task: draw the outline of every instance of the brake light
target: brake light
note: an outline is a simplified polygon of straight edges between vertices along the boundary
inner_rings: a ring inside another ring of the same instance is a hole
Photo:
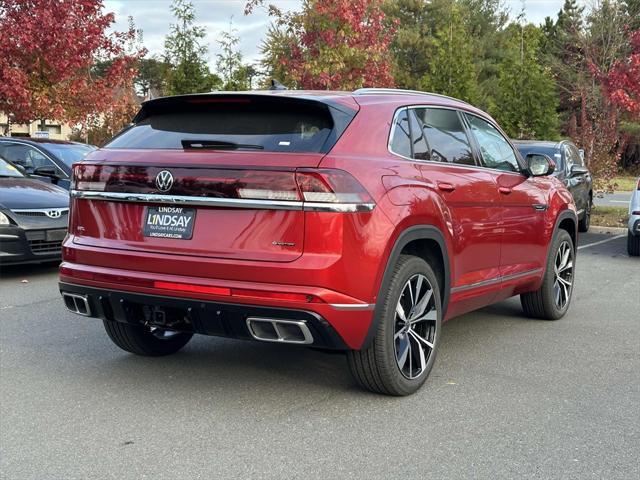
[[[340,170],[327,170],[307,171],[302,169],[296,173],[296,180],[305,201],[317,203],[347,203],[351,204],[368,203],[373,203],[373,199],[359,182],[348,173]]]

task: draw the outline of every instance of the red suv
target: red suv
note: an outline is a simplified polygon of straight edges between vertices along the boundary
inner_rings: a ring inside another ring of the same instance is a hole
[[[182,349],[194,333],[345,350],[353,376],[367,389],[391,395],[409,395],[425,383],[440,342],[442,321],[519,294],[526,315],[551,320],[564,316],[571,299],[576,249],[576,208],[568,191],[553,176],[554,162],[544,154],[522,158],[490,116],[466,103],[439,95],[400,90],[364,89],[353,92],[280,91],[208,94],[161,98],[145,102],[131,126],[73,168],[69,234],[64,243],[59,285],[67,308],[78,314],[101,318],[111,340],[124,350],[141,355],[167,355]]]

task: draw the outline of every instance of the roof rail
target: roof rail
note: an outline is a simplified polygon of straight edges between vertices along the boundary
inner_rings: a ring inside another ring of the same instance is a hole
[[[405,89],[385,88],[361,88],[354,91],[353,92],[354,95],[381,94],[407,94],[422,95],[426,95],[444,98],[453,100],[458,101],[465,104],[468,104],[468,102],[449,96],[430,92],[426,92],[414,90]]]

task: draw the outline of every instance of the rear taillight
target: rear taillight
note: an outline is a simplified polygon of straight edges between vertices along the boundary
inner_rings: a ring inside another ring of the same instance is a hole
[[[268,207],[268,201],[279,202],[281,207],[289,202],[298,206],[302,203],[306,208],[323,210],[323,206],[336,206],[332,210],[350,211],[369,210],[373,208],[374,202],[370,195],[356,179],[345,171],[328,169],[299,169],[294,171],[222,169],[194,169],[182,167],[168,168],[129,166],[110,166],[83,164],[74,165],[71,190],[122,194],[126,194],[126,201],[135,201],[135,194],[148,195],[170,195],[174,197],[206,197],[210,199],[223,199],[261,201]],[[156,183],[156,176],[163,170],[169,170],[173,177],[173,182],[169,191],[160,191]],[[111,200],[118,197],[110,196]]]

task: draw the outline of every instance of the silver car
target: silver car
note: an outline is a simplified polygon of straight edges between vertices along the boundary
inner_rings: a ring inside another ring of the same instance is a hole
[[[627,248],[629,256],[640,256],[640,179],[639,177],[636,188],[632,194],[629,206],[629,212],[628,235]]]

